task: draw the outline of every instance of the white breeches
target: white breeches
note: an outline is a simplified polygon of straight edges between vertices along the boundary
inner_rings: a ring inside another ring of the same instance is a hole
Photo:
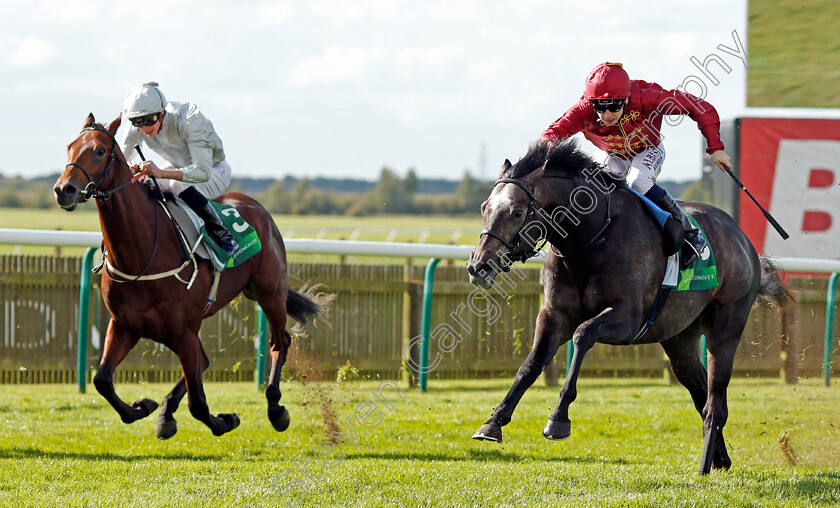
[[[184,190],[189,187],[194,187],[203,194],[206,198],[211,199],[215,198],[224,193],[230,185],[232,169],[226,161],[222,161],[213,167],[210,177],[206,182],[196,182],[192,183],[175,180],[159,179],[158,182],[163,190],[170,190],[173,194],[178,195]]]
[[[644,194],[652,188],[660,172],[665,156],[664,144],[660,143],[657,147],[651,147],[647,148],[632,158],[628,160],[617,154],[608,154],[606,164],[609,172],[624,178],[629,186],[640,193]]]

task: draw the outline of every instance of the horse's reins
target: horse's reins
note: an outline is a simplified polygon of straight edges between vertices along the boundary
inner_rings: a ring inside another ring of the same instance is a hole
[[[588,242],[582,245],[572,253],[564,255],[563,256],[552,243],[550,247],[557,257],[564,258],[574,257],[586,248],[594,243],[604,233],[611,223],[612,219],[611,214],[611,192],[607,192],[607,205],[606,220],[601,228]],[[543,177],[563,178],[556,175],[546,175]],[[576,177],[576,183],[579,181]]]

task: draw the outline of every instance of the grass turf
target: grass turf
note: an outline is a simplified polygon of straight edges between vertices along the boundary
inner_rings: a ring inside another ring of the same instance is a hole
[[[776,380],[733,380],[729,394],[730,417],[725,431],[734,468],[702,477],[695,475],[702,443],[700,422],[683,387],[659,381],[585,379],[581,382],[578,399],[571,408],[572,438],[563,442],[549,442],[539,434],[557,399],[558,389],[536,385],[526,394],[499,444],[469,439],[506,392],[510,381],[431,381],[429,394],[406,389],[404,399],[388,388],[382,392],[393,408],[389,410],[374,394],[378,381],[346,381],[342,384],[283,382],[284,400],[292,415],[292,426],[282,434],[274,431],[265,417],[265,400],[250,383],[206,385],[211,412],[238,412],[243,425],[219,439],[189,415],[186,400],[176,415],[180,432],[168,442],[154,439],[154,416],[126,426],[97,393],[78,394],[72,385],[1,386],[0,391],[0,506],[267,506],[543,506],[561,504],[576,506],[840,506],[840,399],[835,388],[825,389],[812,380],[793,387]],[[125,401],[147,396],[159,399],[170,386],[129,384],[116,387]],[[378,404],[366,429],[357,418],[366,400]],[[782,432],[789,436],[787,451],[797,462],[791,466],[777,443]],[[335,428],[343,438],[329,443],[327,430]]]

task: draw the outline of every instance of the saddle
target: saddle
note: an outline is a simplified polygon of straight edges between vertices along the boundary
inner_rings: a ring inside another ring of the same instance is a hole
[[[627,189],[639,198],[642,203],[646,206],[657,223],[659,225],[663,235],[663,251],[666,256],[671,256],[679,252],[684,248],[690,248],[685,243],[685,233],[682,224],[673,218],[671,214],[663,210],[644,195],[628,186]]]
[[[670,213],[664,211],[645,196],[629,187],[626,188],[633,193],[644,203],[660,227],[663,235],[663,250],[668,259],[665,274],[658,294],[642,325],[629,344],[635,343],[645,336],[649,329],[653,326],[671,291],[705,290],[719,286],[712,246],[708,243],[702,254],[687,268],[680,270],[680,256],[685,255],[682,250],[691,248],[685,242],[685,235],[683,227]],[[706,236],[697,222],[689,215],[690,222],[700,230],[700,235]]]
[[[261,249],[261,242],[256,232],[239,214],[235,207],[218,203],[211,200],[210,204],[216,208],[218,214],[238,243],[240,247],[230,256],[216,244],[204,229],[204,222],[185,202],[169,194],[167,199],[162,202],[181,233],[182,240],[187,254],[193,253],[197,256],[210,261],[215,271],[221,272],[226,268],[236,266],[256,254]]]

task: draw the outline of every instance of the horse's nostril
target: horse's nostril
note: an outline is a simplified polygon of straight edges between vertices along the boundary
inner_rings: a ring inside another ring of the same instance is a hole
[[[64,186],[58,186],[54,187],[54,192],[57,196],[62,195],[72,195],[76,193],[76,188],[72,185],[68,184]]]
[[[467,271],[469,275],[475,275],[475,271],[472,265],[468,263],[467,266]]]

